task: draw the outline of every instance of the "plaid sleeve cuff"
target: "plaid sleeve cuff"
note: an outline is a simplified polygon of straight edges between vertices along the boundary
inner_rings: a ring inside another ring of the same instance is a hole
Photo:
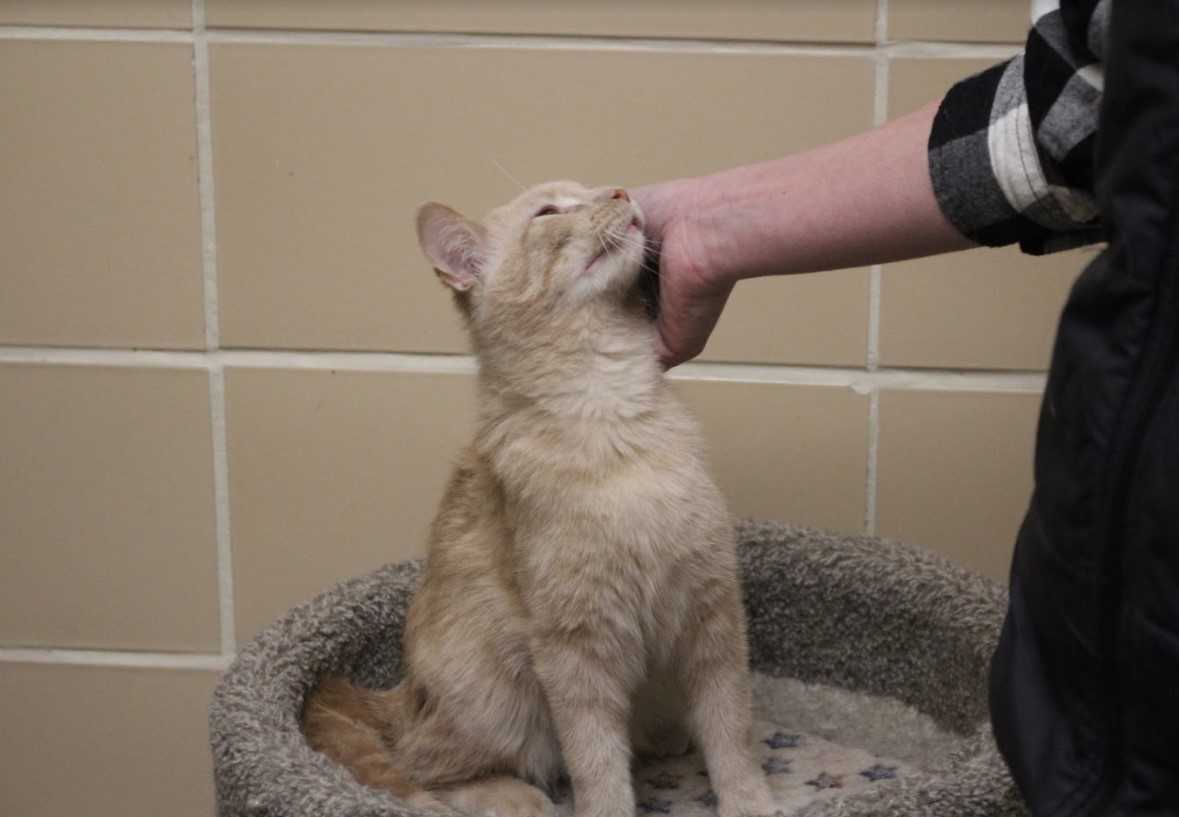
[[[929,141],[929,165],[934,191],[944,215],[962,234],[983,245],[1000,246],[1018,242],[1026,253],[1043,254],[1100,240],[1100,221],[1092,192],[1091,159],[1100,94],[1100,64],[1090,59],[1079,61],[1067,50],[1067,39],[1058,12],[1042,18],[1029,38],[1027,53],[960,82],[947,93],[935,117]],[[1028,75],[1036,79],[1029,89]]]

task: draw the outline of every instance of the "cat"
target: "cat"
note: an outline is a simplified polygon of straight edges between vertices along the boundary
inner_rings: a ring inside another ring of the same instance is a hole
[[[495,817],[544,817],[555,808],[546,793],[564,773],[572,783],[575,817],[631,817],[636,809],[631,778],[632,755],[684,753],[692,740],[703,752],[721,817],[763,815],[775,812],[751,743],[751,700],[745,625],[731,517],[704,463],[698,427],[673,394],[657,361],[655,329],[639,285],[644,260],[643,215],[624,190],[553,181],[528,190],[478,223],[437,202],[421,206],[417,218],[418,241],[440,280],[452,290],[478,358],[478,433],[455,467],[430,532],[427,565],[404,627],[404,680],[392,691],[365,690],[340,677],[326,679],[308,698],[302,719],[310,745],[351,770],[360,782],[381,787],[421,808],[440,807]]]

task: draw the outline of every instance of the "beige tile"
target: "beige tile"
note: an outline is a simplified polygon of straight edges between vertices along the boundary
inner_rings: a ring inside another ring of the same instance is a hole
[[[466,348],[452,307],[422,259],[411,229],[414,208],[425,199],[442,200],[476,216],[513,195],[515,188],[495,167],[496,160],[526,184],[557,177],[632,185],[776,156],[868,127],[873,85],[871,62],[849,58],[738,54],[694,54],[502,49],[393,49],[222,44],[211,49],[222,336],[229,345],[454,351]],[[544,135],[521,140],[521,127]],[[766,104],[767,95],[790,104]]]
[[[701,360],[863,366],[866,356],[868,301],[868,274],[865,269],[831,271],[820,275],[800,275],[753,279],[741,282],[732,294],[703,354]]]
[[[1016,246],[999,249],[982,249],[884,266],[882,275],[880,345],[880,363],[891,366],[1003,369],[1042,369],[1047,367],[1059,312],[1073,281],[1094,251],[1088,249],[1037,257],[1024,255]],[[988,60],[898,60],[891,66],[889,116],[900,115],[940,97],[957,80],[991,66]]]
[[[883,535],[925,546],[977,572],[1005,582],[1015,537],[1032,492],[1034,436],[1040,399],[1038,395],[1017,394],[884,391],[880,398],[880,433],[878,453],[877,490],[878,531]]]
[[[972,42],[1024,43],[1031,24],[1029,0],[888,0],[887,38],[891,40],[935,40]]]
[[[129,815],[168,815],[172,817],[210,817],[214,812],[211,758],[207,728],[207,708],[217,676],[212,672],[0,663],[0,721],[5,725],[0,754],[4,783],[0,788],[0,814],[45,817],[125,817]]]
[[[455,457],[474,432],[474,377],[463,375],[409,374],[233,369],[227,375],[228,423],[236,619],[239,638],[246,639],[289,608],[338,580],[374,569],[379,565],[424,555],[425,537]]]
[[[715,474],[735,514],[849,532],[861,532],[864,524],[868,399],[843,388],[678,380],[675,387],[703,425]]]
[[[0,591],[0,644],[201,651],[218,649],[217,577],[208,390],[205,372],[156,369],[0,365]]]
[[[191,46],[180,44],[15,41],[0,41],[0,121],[4,121],[4,148],[0,153],[0,173],[5,193],[0,198],[0,243],[4,248],[4,293],[0,300],[0,343],[177,347],[203,347],[204,338]]]
[[[1033,370],[1048,368],[1058,317],[1073,282],[1094,251],[1082,250],[1039,257],[1022,254],[1017,247],[997,249],[982,248],[955,254],[885,266],[882,275],[880,340],[880,363],[885,366]]]
[[[769,3],[762,0],[739,0],[725,3],[648,0],[638,3],[613,0],[591,3],[584,0],[501,0],[493,4],[474,0],[402,0],[393,4],[374,0],[342,0],[334,3],[306,0],[209,0],[208,20],[212,26],[367,30],[448,31],[535,34],[562,34],[804,41],[872,41],[875,10],[874,0],[794,0],[788,3]]]
[[[105,0],[98,2],[91,0],[55,0],[48,2],[41,0],[0,0],[0,24],[45,25],[63,25],[117,27],[187,28],[192,25],[190,0]]]
[[[917,109],[929,102],[942,99],[947,91],[957,82],[1003,61],[1002,59],[909,58],[891,60],[889,68],[889,82],[887,112],[889,119],[894,118]]]

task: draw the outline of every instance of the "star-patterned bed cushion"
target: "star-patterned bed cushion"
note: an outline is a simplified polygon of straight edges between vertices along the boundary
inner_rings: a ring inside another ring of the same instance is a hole
[[[914,772],[912,767],[898,760],[873,755],[862,749],[842,746],[816,736],[791,730],[788,726],[760,720],[755,725],[757,745],[772,793],[780,810],[788,815],[817,800],[847,795]],[[682,757],[646,761],[634,772],[638,815],[670,815],[674,817],[715,817],[717,802],[700,754],[693,752]],[[572,814],[572,800],[566,788],[557,793],[558,813],[562,817]]]

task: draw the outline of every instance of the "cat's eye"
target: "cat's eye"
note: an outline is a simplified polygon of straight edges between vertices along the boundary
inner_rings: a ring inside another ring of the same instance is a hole
[[[536,212],[533,217],[540,217],[557,214],[561,212],[555,205],[546,205]]]

